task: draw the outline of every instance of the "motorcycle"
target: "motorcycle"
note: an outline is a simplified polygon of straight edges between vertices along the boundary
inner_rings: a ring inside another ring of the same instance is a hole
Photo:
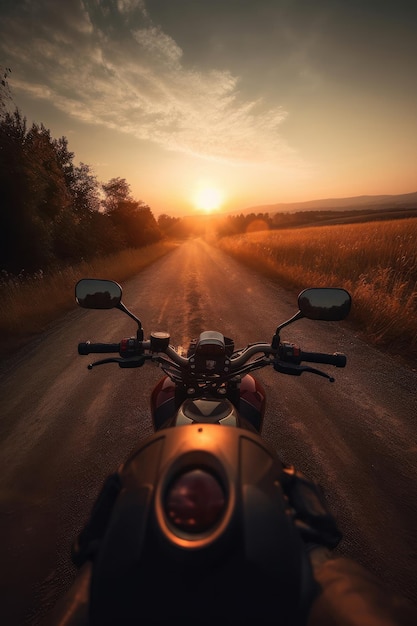
[[[150,403],[154,434],[136,447],[135,452],[106,480],[87,523],[72,547],[72,560],[83,573],[67,606],[66,624],[235,624],[305,624],[317,590],[308,551],[311,546],[335,547],[342,538],[318,485],[280,460],[273,449],[262,437],[266,395],[263,385],[251,372],[269,366],[284,375],[314,374],[334,382],[333,377],[307,363],[329,364],[341,368],[346,366],[346,355],[306,352],[294,343],[280,339],[282,330],[299,319],[334,321],[345,319],[351,308],[351,296],[345,289],[325,288],[304,289],[298,296],[298,312],[277,327],[270,342],[258,342],[236,349],[233,340],[214,330],[203,331],[197,339],[192,339],[185,355],[173,346],[168,332],[156,331],[146,340],[141,321],[122,302],[122,286],[111,280],[81,279],[74,290],[77,304],[87,309],[120,309],[137,323],[136,335],[111,344],[84,342],[78,345],[79,355],[117,353],[88,365],[89,369],[114,362],[121,368],[140,368],[149,362],[161,368],[163,375],[151,393]]]

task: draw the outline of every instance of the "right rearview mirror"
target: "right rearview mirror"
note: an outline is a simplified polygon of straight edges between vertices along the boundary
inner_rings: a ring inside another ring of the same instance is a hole
[[[301,292],[298,297],[299,310],[306,318],[314,320],[337,321],[346,318],[351,308],[351,296],[346,290],[338,288],[309,288]]]

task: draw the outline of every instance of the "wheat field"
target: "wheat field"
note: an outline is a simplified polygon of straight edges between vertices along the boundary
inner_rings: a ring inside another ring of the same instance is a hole
[[[347,289],[352,294],[353,304],[350,318],[366,335],[371,341],[417,361],[417,218],[399,220],[257,232],[223,238],[217,243],[222,249],[241,261],[272,277],[290,288],[299,289],[314,286],[338,286]]]

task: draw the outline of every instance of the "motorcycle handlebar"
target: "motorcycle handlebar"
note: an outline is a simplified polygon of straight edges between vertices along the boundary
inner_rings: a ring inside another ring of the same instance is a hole
[[[327,354],[329,353],[306,352],[302,351],[293,344],[286,342],[280,345],[279,354],[279,358],[284,361],[299,364],[304,361],[305,362],[328,364],[341,368],[346,366],[347,359],[345,355],[341,353]],[[256,354],[262,352],[266,355],[277,352],[270,344],[257,343],[246,347],[239,355],[231,359],[231,364],[233,369],[237,369],[247,363],[250,358]],[[78,353],[81,355],[87,355],[93,353],[118,353],[125,356],[122,352],[121,343],[92,343],[88,341],[78,344]],[[188,359],[179,355],[177,351],[172,346],[168,346],[164,351],[167,356],[178,365],[181,367],[188,365]],[[137,343],[134,347],[141,351],[151,349],[151,341],[143,341]]]

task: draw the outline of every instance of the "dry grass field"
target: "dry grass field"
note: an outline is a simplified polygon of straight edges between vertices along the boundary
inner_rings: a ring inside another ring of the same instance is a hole
[[[81,277],[94,277],[110,279],[122,282],[170,251],[176,244],[172,242],[164,242],[135,250],[129,249],[111,256],[89,262],[82,262],[78,265],[46,274],[39,272],[33,276],[8,276],[4,274],[0,278],[0,336],[1,344],[0,355],[3,356],[9,352],[11,344],[15,347],[43,330],[47,324],[55,319],[61,314],[75,306],[74,286]]]
[[[300,290],[310,286],[338,286],[346,288],[352,294],[353,306],[350,318],[366,335],[371,342],[403,355],[417,365],[417,218],[387,221],[256,232],[221,239],[218,245],[239,260],[270,276],[291,288]]]

